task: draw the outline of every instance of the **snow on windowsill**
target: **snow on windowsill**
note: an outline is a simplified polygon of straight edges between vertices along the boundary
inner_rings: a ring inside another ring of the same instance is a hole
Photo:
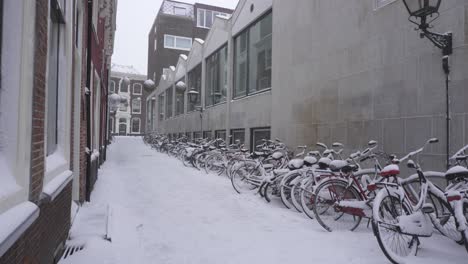
[[[34,203],[28,202],[24,202],[12,208],[0,215],[0,256],[2,256],[15,242],[29,227],[37,218],[39,215],[39,208]]]
[[[46,157],[46,174],[51,172],[57,169],[62,166],[66,165],[67,163],[67,161],[62,153],[63,152],[59,150],[61,149],[57,149],[54,153]]]
[[[73,178],[73,172],[68,170],[55,177],[43,187],[43,193],[46,197],[50,198],[50,201],[53,201]]]
[[[0,154],[0,201],[14,193],[18,192],[21,188],[16,182],[15,178],[12,174],[5,161],[4,157]]]

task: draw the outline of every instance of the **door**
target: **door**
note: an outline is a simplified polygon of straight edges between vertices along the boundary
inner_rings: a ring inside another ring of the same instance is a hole
[[[123,124],[120,124],[119,127],[119,135],[122,136],[126,136],[127,130],[127,126],[124,122]]]

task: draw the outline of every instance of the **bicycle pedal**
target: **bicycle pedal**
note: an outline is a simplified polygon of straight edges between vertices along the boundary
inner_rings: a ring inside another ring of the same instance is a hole
[[[421,209],[423,213],[427,214],[434,213],[435,211],[434,206],[431,204],[424,204],[422,208]]]

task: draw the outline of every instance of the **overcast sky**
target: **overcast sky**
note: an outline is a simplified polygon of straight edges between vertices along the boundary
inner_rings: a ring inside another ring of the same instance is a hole
[[[119,0],[117,12],[117,29],[116,33],[114,54],[111,60],[115,63],[125,65],[132,65],[143,74],[147,75],[147,68],[148,34],[163,0]],[[221,6],[233,9],[237,6],[238,0],[178,0],[181,2],[193,3],[195,2]]]

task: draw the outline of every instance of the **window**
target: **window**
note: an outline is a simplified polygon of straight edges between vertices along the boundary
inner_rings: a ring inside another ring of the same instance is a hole
[[[201,83],[202,65],[200,64],[188,73],[188,89],[190,90],[194,88],[199,94],[195,103],[189,102],[188,108],[188,112],[191,112],[195,110],[197,106],[201,106]]]
[[[229,17],[229,14],[221,12],[208,10],[202,9],[198,9],[197,14],[197,26],[203,28],[211,28],[213,23],[216,16]]]
[[[114,119],[115,118],[111,117],[109,119],[109,130],[112,134],[114,131]]]
[[[164,120],[164,94],[162,94],[158,96],[158,116],[159,114],[158,120],[160,121]]]
[[[177,36],[169,35],[164,35],[164,47],[166,48],[184,50],[190,50],[192,46],[192,39],[190,38]]]
[[[166,95],[165,97],[166,101],[166,105],[165,118],[168,119],[172,117],[172,113],[173,99],[173,89],[172,87],[166,90]]]
[[[138,83],[135,83],[133,86],[133,94],[137,95],[141,95],[142,93],[142,84]]]
[[[59,62],[61,40],[61,32],[60,23],[56,17],[60,15],[55,15],[50,24],[50,33],[49,37],[50,49],[48,55],[48,70],[47,95],[47,141],[46,152],[48,156],[57,150],[58,136],[58,104],[59,82],[59,77],[60,73]]]
[[[203,134],[203,138],[206,139],[212,139],[212,132],[210,131],[204,131]]]
[[[227,76],[228,67],[227,60],[227,46],[224,46],[219,50],[212,55],[207,58],[206,63],[206,76],[205,105],[208,106],[214,105],[226,101],[227,83],[228,83]]]
[[[132,118],[132,123],[131,128],[132,133],[140,133],[140,122],[141,122],[140,118]]]
[[[219,130],[215,131],[215,138],[218,139],[226,140],[226,130]]]
[[[94,0],[92,4],[92,24],[93,22],[94,29],[96,33],[98,32],[98,28],[99,10],[99,0]]]
[[[234,98],[236,98],[254,93],[260,91],[271,88],[272,47],[272,14],[270,13],[251,26],[235,38],[235,54],[234,63],[235,67],[234,71]]]
[[[155,37],[154,42],[154,51],[158,50],[157,49],[157,40]]]
[[[185,91],[178,91],[176,88],[176,116],[184,114],[185,100]],[[178,81],[183,81],[182,79]]]
[[[123,112],[127,112],[128,110],[129,103],[127,98],[126,100],[125,98],[125,102],[120,104],[120,106],[119,110]]]
[[[109,86],[110,88],[109,89],[110,93],[115,93],[115,82],[114,81],[110,81]]]
[[[132,113],[136,114],[140,114],[141,112],[141,98],[136,98],[132,100]]]
[[[237,139],[238,140],[240,144],[244,144],[245,140],[245,129],[233,129],[235,130],[231,130],[231,144],[233,144],[237,143]]]
[[[202,133],[200,132],[193,132],[193,138],[194,140],[202,138],[201,137]]]
[[[395,2],[395,0],[373,0],[375,1],[374,4],[374,9],[377,9],[387,5],[393,2]]]
[[[251,136],[251,144],[250,148],[251,150],[255,150],[256,146],[262,144],[264,139],[269,140],[270,138],[270,128],[255,128],[250,131],[252,131]]]
[[[128,93],[129,89],[129,85],[124,85],[124,81],[122,79],[120,82],[120,92],[124,93]]]
[[[174,6],[173,9],[174,15],[185,16],[187,15],[187,11],[186,8],[182,7]]]
[[[191,132],[187,132],[186,131],[185,136],[189,142],[191,139],[192,132],[191,134]]]

